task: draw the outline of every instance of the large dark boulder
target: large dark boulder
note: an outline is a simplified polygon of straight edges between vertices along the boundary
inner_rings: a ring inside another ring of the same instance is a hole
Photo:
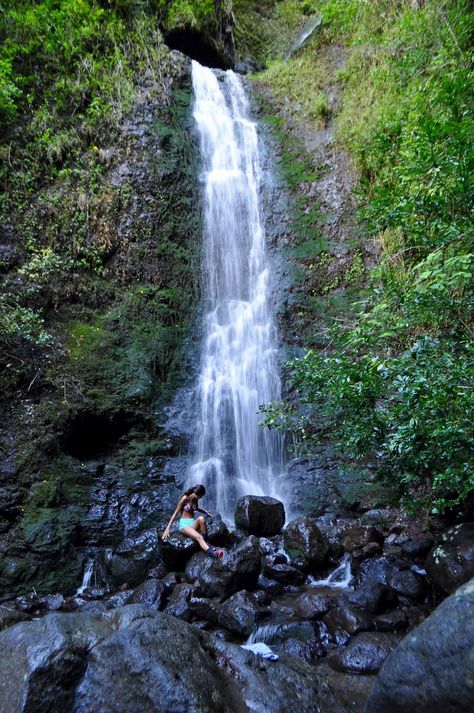
[[[422,623],[408,634],[384,663],[366,707],[366,713],[379,713],[386,710],[392,713],[406,713],[411,710],[420,713],[431,713],[436,710],[446,713],[470,713],[474,708],[474,578],[449,597]]]
[[[258,617],[258,607],[252,595],[245,591],[240,591],[233,595],[223,604],[219,614],[219,624],[223,627],[233,632],[243,636],[248,636],[254,628]]]
[[[141,604],[156,609],[160,609],[164,603],[166,589],[166,585],[159,579],[151,579],[151,578],[135,589],[131,596],[126,602],[130,604]]]
[[[374,628],[374,618],[368,613],[355,607],[345,606],[339,606],[329,611],[324,617],[324,622],[331,633],[336,633],[337,630],[341,628],[349,634],[355,634],[362,631],[367,631]]]
[[[250,534],[262,536],[268,536],[277,535],[281,530],[285,522],[285,513],[283,503],[271,497],[265,497],[248,495],[239,499],[237,503],[234,516],[236,527],[241,529]]]
[[[284,562],[275,562],[273,557],[268,558],[264,558],[262,571],[264,576],[270,579],[272,579],[284,585],[301,585],[306,578],[305,574],[298,569]]]
[[[185,621],[190,621],[192,617],[192,611],[190,607],[190,600],[194,592],[192,585],[185,583],[181,583],[175,587],[165,610],[165,613]]]
[[[357,589],[344,592],[341,596],[341,602],[351,605],[370,612],[374,614],[381,613],[391,606],[393,606],[397,603],[397,599],[387,587],[379,582],[375,581],[369,581]]]
[[[334,604],[335,597],[328,593],[309,592],[301,594],[295,602],[295,614],[302,619],[315,619],[320,617],[326,613]]]
[[[251,590],[256,588],[261,568],[259,543],[256,537],[250,536],[234,548],[225,552],[223,557],[219,560],[212,561],[198,576],[198,587],[200,594],[210,597],[214,596],[222,598],[228,597],[234,593],[243,589]]]
[[[200,550],[199,544],[179,532],[172,532],[166,541],[160,538],[159,543],[159,549],[162,560],[167,567],[172,570],[182,570],[191,556]]]
[[[329,661],[331,666],[338,670],[350,673],[365,674],[372,674],[378,671],[389,654],[393,651],[400,641],[400,636],[388,633],[368,632],[359,634],[352,639],[346,647]]]
[[[74,698],[75,686],[80,681],[88,654],[91,648],[113,631],[111,621],[101,617],[94,617],[83,613],[59,614],[54,613],[36,621],[21,623],[8,629],[0,634],[0,713],[22,713],[29,711],[36,713],[49,710],[53,713],[71,711]]]
[[[453,527],[442,535],[439,543],[430,551],[425,564],[425,568],[429,576],[435,584],[447,593],[452,593],[460,586],[474,576],[474,523],[464,523]]]
[[[291,560],[300,567],[311,569],[316,568],[325,561],[329,548],[327,540],[311,518],[307,517],[301,517],[290,522],[285,531],[284,536],[284,547]]]
[[[106,558],[105,562],[112,584],[119,585],[126,583],[133,586],[142,582],[146,577],[149,570],[158,564],[159,560],[158,537],[156,528],[151,528],[134,537],[129,537],[123,540],[115,550],[112,555]]]
[[[362,548],[366,546],[370,543],[382,544],[384,539],[383,534],[379,529],[373,526],[360,527],[352,528],[346,531],[342,539],[342,545],[347,552],[353,552],[354,550]]]
[[[0,713],[90,713],[94,711],[105,713],[225,713],[253,710],[265,713],[346,713],[346,708],[339,704],[322,675],[301,658],[286,656],[284,661],[268,662],[241,648],[208,635],[179,620],[135,604],[101,618],[80,614],[51,614],[40,620],[19,624],[0,634],[0,650],[9,652],[0,658]]]

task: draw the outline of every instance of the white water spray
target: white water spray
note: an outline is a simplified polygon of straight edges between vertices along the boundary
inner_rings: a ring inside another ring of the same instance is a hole
[[[260,405],[280,397],[280,382],[276,358],[277,352],[274,320],[270,304],[269,269],[265,248],[265,239],[259,204],[261,174],[256,126],[249,118],[248,104],[240,78],[231,71],[218,73],[193,62],[192,70],[195,99],[194,116],[200,135],[204,197],[204,291],[205,303],[204,334],[198,390],[199,411],[196,426],[195,459],[188,476],[189,484],[204,483],[211,500],[224,519],[232,519],[236,498],[246,494],[269,495],[282,499],[283,437],[258,426]]]

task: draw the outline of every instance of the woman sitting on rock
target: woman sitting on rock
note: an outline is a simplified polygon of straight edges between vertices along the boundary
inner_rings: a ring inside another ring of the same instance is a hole
[[[203,509],[198,507],[199,498],[205,495],[205,487],[201,484],[188,488],[180,499],[176,508],[162,536],[164,541],[168,538],[170,533],[170,528],[179,513],[180,517],[179,522],[179,530],[188,537],[198,542],[199,546],[205,551],[208,556],[219,559],[223,554],[222,550],[209,546],[206,541],[207,535],[206,519],[202,515],[195,519],[194,516],[195,511],[201,512],[210,517],[210,513]]]

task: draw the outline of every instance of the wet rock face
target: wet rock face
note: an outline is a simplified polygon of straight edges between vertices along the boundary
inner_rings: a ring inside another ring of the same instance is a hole
[[[467,713],[473,710],[474,690],[472,675],[474,656],[474,578],[442,602],[426,620],[406,636],[397,648],[387,659],[378,676],[372,693],[367,702],[366,713],[378,713],[384,709],[393,713],[405,713],[410,710],[419,713],[430,713],[434,710],[441,710],[445,713]]]
[[[271,497],[249,496],[241,497],[236,505],[235,514],[235,523],[237,527],[250,534],[261,536],[270,536],[277,535],[281,530],[285,522],[285,513],[283,503]]]
[[[370,526],[362,527],[353,528],[347,531],[342,539],[342,545],[347,552],[352,552],[357,549],[362,548],[372,543],[382,544],[384,540],[383,533],[378,528]]]
[[[253,596],[245,591],[240,591],[232,596],[223,604],[219,614],[219,624],[225,628],[238,634],[245,636],[250,634],[254,627],[258,617],[258,607]]]
[[[167,540],[160,539],[159,543],[160,553],[163,563],[172,570],[181,570],[189,558],[194,554],[200,550],[199,544],[179,532],[173,532]]]
[[[340,653],[330,659],[330,665],[337,670],[350,673],[367,674],[372,674],[377,672],[381,667],[388,655],[393,651],[400,641],[400,637],[394,634],[372,632],[357,634]]]
[[[311,518],[307,517],[301,517],[289,523],[284,534],[284,547],[292,562],[307,569],[316,568],[324,562],[329,549],[327,540]]]
[[[104,616],[92,616],[84,614],[54,614],[37,621],[20,624],[0,634],[0,649],[9,651],[9,656],[0,656],[0,713],[20,713],[27,710],[31,713],[89,713],[96,710],[106,713],[119,710],[123,713],[189,713],[232,713],[236,711],[255,710],[267,713],[344,713],[322,676],[302,659],[290,656],[283,662],[266,662],[234,645],[205,634],[181,621],[135,604]]]
[[[447,593],[452,593],[460,586],[474,576],[474,523],[465,523],[454,527],[442,535],[439,543],[432,549],[427,558],[425,565],[426,571],[435,584]]]
[[[231,550],[225,552],[221,560],[211,561],[210,565],[199,574],[198,581],[198,588],[201,594],[208,597],[216,596],[222,598],[227,597],[234,593],[244,589],[252,590],[256,587],[261,569],[260,551],[258,538],[251,536]]]

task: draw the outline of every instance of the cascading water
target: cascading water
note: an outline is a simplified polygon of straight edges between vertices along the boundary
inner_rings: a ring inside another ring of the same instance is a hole
[[[194,462],[189,472],[188,483],[204,483],[212,502],[225,519],[232,519],[236,498],[246,494],[269,495],[282,499],[283,436],[258,427],[259,406],[281,396],[274,321],[270,303],[270,275],[259,201],[261,173],[256,125],[249,119],[248,104],[240,78],[231,71],[221,72],[210,70],[193,61],[192,72],[195,97],[194,116],[200,136],[204,193],[204,297],[205,301],[204,334],[198,390],[198,408]]]

